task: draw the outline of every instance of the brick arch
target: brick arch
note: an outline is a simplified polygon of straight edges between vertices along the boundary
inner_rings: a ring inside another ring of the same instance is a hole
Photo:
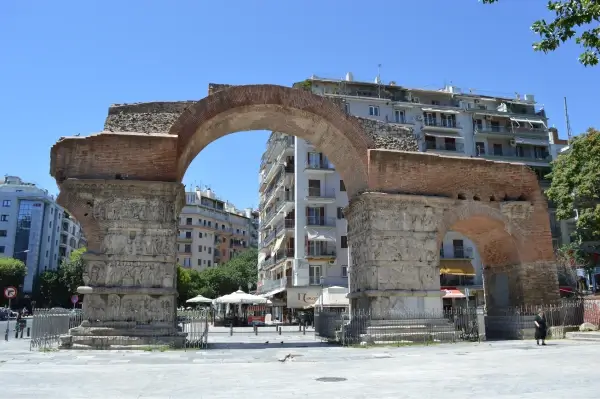
[[[438,244],[440,245],[447,231],[455,231],[462,234],[474,243],[481,257],[482,263],[486,266],[518,265],[521,261],[521,250],[524,238],[518,226],[516,226],[502,214],[498,205],[476,201],[458,201],[454,207],[445,211],[442,226],[438,232]]]
[[[231,87],[208,96],[186,109],[172,126],[168,134],[178,135],[177,150],[177,177],[181,180],[191,162],[207,145],[223,136],[240,131],[263,130],[279,131],[308,140],[324,153],[331,161],[344,180],[349,196],[355,195],[367,187],[367,150],[374,147],[374,142],[364,131],[358,122],[344,113],[338,106],[328,99],[302,90],[273,85],[250,85]]]

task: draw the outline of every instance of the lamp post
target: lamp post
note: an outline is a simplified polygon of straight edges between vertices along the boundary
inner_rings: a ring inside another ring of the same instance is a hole
[[[321,291],[320,296],[320,301],[319,299],[320,304],[320,308],[321,314],[323,311],[323,295],[325,280],[324,276],[320,276],[320,279],[319,279]]]

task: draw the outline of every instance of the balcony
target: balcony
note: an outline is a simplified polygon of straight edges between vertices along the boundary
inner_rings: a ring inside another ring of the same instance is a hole
[[[323,173],[328,174],[335,173],[335,169],[333,165],[332,165],[327,162],[312,162],[310,161],[305,163],[305,167],[304,170],[308,173]]]
[[[288,277],[284,277],[279,279],[264,279],[258,282],[257,287],[257,294],[263,295],[267,294],[268,295],[273,295],[286,289],[285,288],[291,286],[288,283]]]
[[[294,257],[294,248],[287,248],[279,251],[271,257],[262,261],[259,265],[259,269],[263,270],[271,267],[278,264],[283,261]]]
[[[509,149],[503,148],[502,151],[495,151],[491,154],[480,154],[476,156],[488,159],[502,161],[523,163],[535,166],[548,166],[551,161],[551,156],[546,153],[536,155],[529,152],[522,152],[513,148]]]
[[[305,250],[305,257],[310,258],[334,258],[338,255],[336,253],[336,249],[332,244],[331,246],[327,245],[319,245],[325,243],[322,241],[311,242],[315,245],[310,245],[311,243],[309,240],[309,244]]]
[[[335,203],[336,194],[334,189],[327,189],[323,190],[319,188],[308,188],[307,193],[305,200],[310,203],[321,204]]]
[[[476,125],[474,131],[476,135],[502,136],[500,137],[518,135],[532,136],[538,137],[547,141],[547,134],[548,130],[545,128],[530,128],[514,126],[480,126]]]
[[[191,236],[189,237],[182,236],[178,236],[177,238],[177,242],[186,243],[191,243],[193,239],[192,238]]]
[[[460,153],[464,153],[464,143],[460,142],[453,142],[455,143],[448,142],[440,143],[432,141],[426,140],[426,150],[432,152],[443,152]]]
[[[336,218],[331,217],[313,216],[307,216],[306,221],[307,226],[315,227],[322,226],[331,227],[335,227],[337,222]]]
[[[331,276],[329,277],[325,277],[322,282],[324,287],[331,287],[335,286],[340,287],[348,287],[348,277]],[[321,276],[309,276],[309,285],[317,286],[321,286]]]
[[[440,120],[427,118],[423,118],[423,125],[422,131],[458,131],[462,129],[461,124],[452,119],[444,119]]]

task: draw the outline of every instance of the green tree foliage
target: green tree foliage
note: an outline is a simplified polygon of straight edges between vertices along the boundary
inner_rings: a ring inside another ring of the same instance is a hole
[[[583,51],[578,60],[585,66],[593,66],[598,64],[600,53],[600,0],[562,0],[560,1],[549,1],[546,8],[554,14],[554,20],[548,23],[544,18],[534,22],[531,29],[541,37],[540,41],[533,44],[534,50],[546,53],[556,50],[561,44],[574,39],[576,43],[583,47]],[[496,3],[500,0],[479,0],[487,4]]]
[[[83,285],[83,273],[85,265],[82,255],[86,252],[86,248],[81,248],[71,252],[68,260],[63,261],[58,270],[46,271],[38,276],[34,283],[34,295],[33,297],[36,302],[36,307],[71,307],[70,297],[77,293],[77,288]]]
[[[180,305],[184,304],[186,300],[191,298],[199,294],[209,298],[214,298],[234,292],[240,288],[247,292],[249,283],[255,289],[257,281],[257,266],[258,250],[253,248],[243,252],[228,262],[218,267],[208,268],[200,272],[178,266],[177,277],[179,300]]]
[[[571,148],[569,152],[558,157],[552,164],[552,172],[548,177],[552,179],[551,187],[545,192],[548,198],[556,204],[557,211],[556,215],[559,220],[571,219],[576,208],[578,215],[575,234],[576,241],[600,241],[600,131],[590,128],[586,133],[574,138],[571,143]]]
[[[0,258],[0,289],[10,286],[18,287],[23,284],[24,278],[27,272],[26,265],[20,260],[12,258]]]

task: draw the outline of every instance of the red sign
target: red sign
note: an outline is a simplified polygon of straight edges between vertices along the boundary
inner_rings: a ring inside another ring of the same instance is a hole
[[[16,297],[17,295],[17,290],[15,287],[11,286],[4,288],[4,297],[7,299],[12,299]]]

